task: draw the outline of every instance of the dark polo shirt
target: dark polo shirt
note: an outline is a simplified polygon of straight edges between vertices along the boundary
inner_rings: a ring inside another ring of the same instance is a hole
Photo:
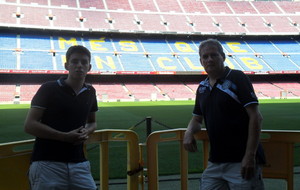
[[[58,79],[60,80],[45,83],[41,86],[32,100],[31,105],[32,108],[37,108],[44,109],[44,113],[40,122],[60,131],[67,132],[78,128],[85,125],[87,120],[88,115],[92,112],[96,112],[98,109],[95,90],[92,86],[85,84],[80,93],[76,94],[71,87],[66,84],[63,79]],[[38,138],[37,136],[35,143],[32,157],[32,161],[46,160],[49,161],[72,162],[81,162],[86,160],[83,150],[83,144],[75,145],[69,143],[46,139]]]
[[[197,89],[196,100],[193,114],[198,115],[203,115],[210,141],[210,155],[209,160],[212,162],[217,162],[221,163],[226,162],[241,162],[245,153],[248,136],[248,132],[249,118],[247,113],[245,107],[251,104],[258,104],[258,100],[255,94],[251,83],[248,77],[242,72],[238,70],[232,70],[226,66],[225,72],[223,77],[217,80],[216,84],[212,88],[209,83],[209,79],[202,81]],[[263,151],[259,145],[259,152]]]

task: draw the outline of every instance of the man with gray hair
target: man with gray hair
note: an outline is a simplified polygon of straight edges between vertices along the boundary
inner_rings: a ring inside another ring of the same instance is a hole
[[[258,100],[256,96],[252,85],[248,77],[241,71],[231,69],[224,65],[225,57],[222,46],[219,41],[213,39],[209,39],[202,42],[199,47],[200,62],[209,76],[201,82],[197,90],[195,104],[192,118],[189,123],[184,138],[184,145],[185,149],[194,153],[197,149],[196,141],[193,135],[200,130],[204,120],[210,142],[210,153],[208,166],[202,174],[200,190],[226,190],[228,189],[235,190],[241,189],[246,190],[263,190],[264,186],[262,178],[261,164],[265,163],[264,153],[261,145],[259,141],[261,129],[262,117],[258,107]]]

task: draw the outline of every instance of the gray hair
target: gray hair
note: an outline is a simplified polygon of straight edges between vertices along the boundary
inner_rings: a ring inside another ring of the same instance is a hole
[[[225,58],[225,54],[223,50],[223,48],[221,44],[218,40],[214,39],[209,39],[205,40],[200,43],[199,50],[199,56],[201,51],[204,47],[209,46],[213,46],[217,47],[218,50],[221,55]]]

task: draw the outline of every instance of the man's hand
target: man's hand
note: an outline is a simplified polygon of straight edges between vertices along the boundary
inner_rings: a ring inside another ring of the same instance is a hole
[[[65,136],[64,141],[70,143],[75,144],[75,145],[83,143],[84,141],[88,139],[89,135],[88,130],[83,127],[85,126],[81,126],[80,128],[67,132]]]
[[[190,152],[196,152],[197,150],[197,146],[196,141],[194,137],[192,132],[190,131],[186,131],[184,136],[183,143],[185,149]]]
[[[185,149],[190,152],[196,152],[197,150],[197,145],[196,141],[194,137],[194,134],[201,130],[201,126],[203,117],[198,115],[194,115],[190,121],[188,125],[187,129],[184,135],[183,144]]]
[[[243,178],[244,179],[249,180],[254,177],[256,166],[255,168],[256,164],[255,157],[253,156],[244,156],[244,157],[241,164],[241,174]]]

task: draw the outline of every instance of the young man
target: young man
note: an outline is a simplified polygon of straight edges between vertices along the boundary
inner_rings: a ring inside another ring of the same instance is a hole
[[[26,132],[36,137],[32,157],[32,162],[29,171],[29,179],[32,190],[46,190],[50,189],[63,190],[69,189],[76,190],[93,190],[97,189],[90,171],[90,164],[85,157],[83,147],[83,143],[96,128],[96,111],[98,111],[95,89],[91,86],[85,83],[85,79],[88,72],[91,68],[91,54],[89,50],[82,46],[77,45],[71,47],[67,50],[65,67],[69,72],[67,78],[60,78],[59,80],[45,83],[41,86],[32,100],[30,109],[26,119],[24,128]]]
[[[184,145],[186,150],[194,153],[197,149],[196,142],[193,135],[201,129],[202,121],[204,121],[210,141],[210,154],[208,166],[203,173],[201,180],[200,190],[224,190],[228,189],[235,190],[239,189],[248,190],[253,189],[260,190],[264,189],[261,173],[260,164],[264,164],[264,154],[259,141],[262,120],[262,116],[259,111],[258,106],[258,101],[248,77],[242,71],[234,70],[224,66],[225,56],[222,46],[217,40],[209,39],[201,43],[199,49],[200,61],[208,75],[208,78],[201,82],[197,90],[197,94],[192,118],[188,125],[184,138]]]

